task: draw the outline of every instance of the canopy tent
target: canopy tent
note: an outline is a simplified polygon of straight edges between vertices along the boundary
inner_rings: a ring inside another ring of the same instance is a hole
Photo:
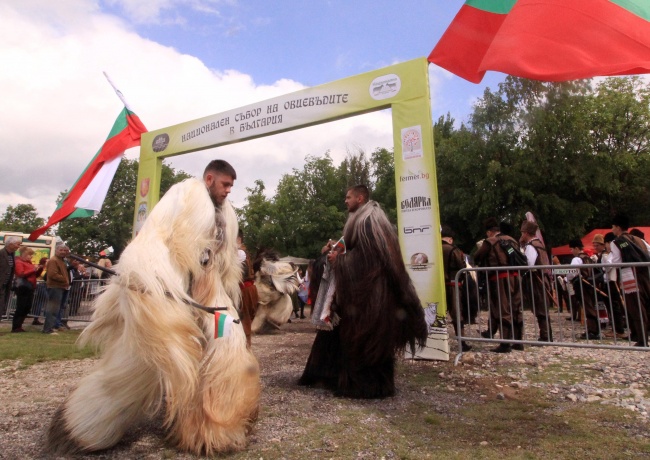
[[[611,231],[611,228],[607,228],[605,229],[595,229],[591,231],[581,238],[581,240],[587,253],[592,254],[595,252],[592,243],[595,234],[602,234],[603,236],[607,233]],[[561,256],[572,255],[571,250],[568,245],[561,246],[552,248],[552,256]],[[650,227],[631,227],[638,229],[645,234],[647,240],[650,236]]]

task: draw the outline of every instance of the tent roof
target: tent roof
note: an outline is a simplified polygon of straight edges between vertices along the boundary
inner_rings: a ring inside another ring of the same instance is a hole
[[[611,231],[611,227],[606,229],[595,229],[591,231],[581,238],[584,248],[587,253],[593,254],[595,251],[592,244],[593,239],[594,235],[599,233],[603,235]],[[572,253],[567,243],[567,245],[552,248],[552,255],[555,256],[572,255]],[[635,228],[640,229],[646,236],[647,240],[650,236],[650,227],[642,227],[636,226],[629,229]]]

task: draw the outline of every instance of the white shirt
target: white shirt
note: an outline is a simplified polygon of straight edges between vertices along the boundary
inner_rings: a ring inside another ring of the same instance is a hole
[[[566,275],[568,281],[571,281],[578,276],[579,270],[575,270],[570,272]],[[571,264],[572,265],[582,265],[583,263],[582,259],[577,256],[572,259]]]
[[[524,249],[524,252],[527,258],[528,262],[528,266],[534,266],[538,256],[538,252],[532,244],[527,244]]]

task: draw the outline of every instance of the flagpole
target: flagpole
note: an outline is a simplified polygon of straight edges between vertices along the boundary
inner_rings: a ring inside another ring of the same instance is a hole
[[[133,112],[133,111],[130,106],[127,102],[124,96],[120,90],[115,86],[111,79],[105,71],[103,71],[103,73],[106,78],[108,82],[114,90],[122,102],[125,107],[131,112]]]

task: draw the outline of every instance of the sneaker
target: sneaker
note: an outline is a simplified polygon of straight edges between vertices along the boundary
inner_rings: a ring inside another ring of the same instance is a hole
[[[17,333],[26,332],[21,326],[20,328],[14,329],[11,330],[12,333]]]
[[[42,333],[49,335],[59,335],[57,331],[56,333],[53,329],[52,331],[42,331]]]
[[[54,332],[56,332],[60,331],[60,328],[58,327],[56,327],[51,330]]]

